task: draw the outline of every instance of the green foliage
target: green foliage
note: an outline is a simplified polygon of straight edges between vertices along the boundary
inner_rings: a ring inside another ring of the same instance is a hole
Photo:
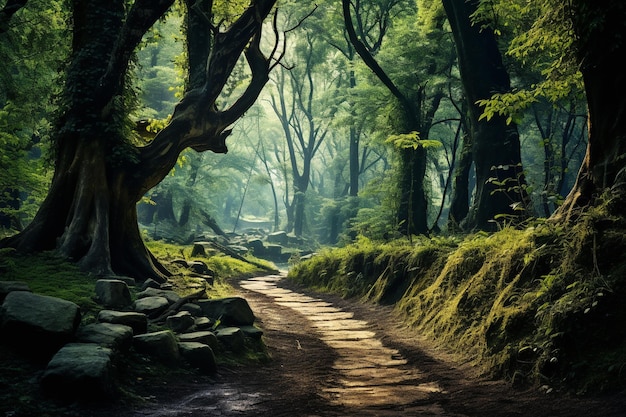
[[[398,149],[403,149],[434,148],[438,148],[442,147],[442,143],[438,141],[434,140],[421,140],[418,132],[414,131],[406,134],[398,134],[392,135],[387,138],[385,142],[391,144]]]
[[[508,123],[519,123],[527,110],[532,104],[544,99],[556,105],[569,100],[573,97],[583,97],[582,78],[575,60],[573,45],[574,36],[568,20],[563,18],[569,13],[567,2],[550,2],[536,3],[518,0],[504,2],[496,1],[480,1],[473,17],[475,24],[491,28],[498,35],[502,35],[508,48],[506,54],[515,61],[516,67],[522,76],[520,80],[523,84],[511,92],[494,94],[490,99],[481,100],[477,103],[485,108],[482,117],[489,120],[495,115],[505,116]]]
[[[41,155],[47,153],[51,115],[53,111],[53,98],[59,91],[59,71],[67,56],[69,38],[65,22],[66,17],[60,1],[46,2],[31,2],[12,17],[7,32],[0,34],[0,100],[0,173],[0,218],[9,219],[13,228],[19,228],[31,219],[46,191],[49,180]]]
[[[485,119],[489,121],[496,115],[506,117],[506,124],[514,123],[519,124],[523,116],[525,110],[532,104],[537,101],[536,95],[528,91],[521,91],[514,93],[502,93],[494,94],[491,98],[477,101],[478,105],[483,107],[483,112],[479,118],[479,120]]]
[[[346,231],[347,237],[356,234],[375,240],[382,240],[397,237],[398,224],[397,223],[398,189],[397,188],[396,171],[391,175],[384,176],[371,180],[361,193],[361,202],[357,214],[350,223],[350,227]],[[341,243],[346,244],[352,241],[352,237],[348,238],[344,238]]]
[[[138,119],[150,119],[155,122],[160,119],[160,126],[153,125],[151,132],[156,132],[163,128],[169,116],[173,113],[174,107],[182,95],[184,89],[185,69],[185,53],[183,49],[182,17],[172,12],[167,18],[158,22],[144,37],[144,41],[137,54],[136,81],[141,103],[134,117]]]
[[[513,213],[501,213],[494,216],[494,221],[501,225],[519,225],[521,220],[527,220],[530,215],[530,206],[531,208],[530,195],[532,192],[532,187],[526,184],[523,180],[525,173],[521,169],[523,164],[519,163],[514,165],[506,165],[492,166],[491,171],[495,176],[488,178],[486,182],[494,187],[490,194],[500,193],[504,193],[510,201],[509,205]]]
[[[57,256],[51,252],[47,252],[37,255],[18,255],[7,249],[0,251],[0,270],[4,269],[1,279],[8,281],[21,281],[26,282],[31,290],[36,293],[61,298],[78,304],[81,308],[81,313],[86,320],[93,320],[94,313],[98,307],[93,298],[96,279],[81,273],[76,265]]]

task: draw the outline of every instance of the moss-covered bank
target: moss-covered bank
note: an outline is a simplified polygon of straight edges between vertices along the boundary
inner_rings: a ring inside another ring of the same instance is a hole
[[[459,238],[423,238],[412,241],[374,242],[364,239],[344,248],[326,250],[292,268],[289,277],[305,285],[395,307],[407,324],[439,345],[476,365],[486,374],[509,379],[514,382],[547,385],[553,388],[574,390],[579,393],[621,390],[626,387],[626,261],[626,226],[619,217],[611,218],[600,209],[587,214],[571,227],[539,223],[524,230],[506,229],[494,234],[479,233]]]

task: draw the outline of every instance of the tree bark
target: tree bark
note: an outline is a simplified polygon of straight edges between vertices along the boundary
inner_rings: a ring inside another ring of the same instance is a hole
[[[469,211],[470,193],[470,183],[469,179],[473,160],[471,149],[471,136],[464,134],[462,147],[458,163],[453,177],[452,194],[449,213],[448,214],[448,230],[457,232],[462,230],[461,223],[466,217]]]

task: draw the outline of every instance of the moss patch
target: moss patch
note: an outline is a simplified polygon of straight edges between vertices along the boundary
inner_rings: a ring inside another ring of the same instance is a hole
[[[494,234],[478,233],[459,239],[448,238],[420,239],[413,245],[405,241],[378,243],[364,239],[344,248],[324,251],[319,255],[292,268],[288,277],[306,285],[383,304],[393,304],[405,321],[417,331],[490,375],[507,378],[516,383],[544,384],[577,392],[618,390],[626,387],[625,365],[626,337],[625,271],[626,261],[619,256],[626,250],[625,225],[619,218],[611,218],[601,211],[591,211],[570,228],[541,222],[524,230],[506,229]]]

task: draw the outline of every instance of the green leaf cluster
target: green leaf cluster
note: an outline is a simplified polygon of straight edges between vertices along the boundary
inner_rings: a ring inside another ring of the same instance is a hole
[[[430,148],[440,148],[443,146],[441,142],[436,140],[426,139],[422,140],[420,137],[419,132],[414,131],[406,134],[400,134],[390,135],[385,141],[385,143],[392,144],[395,148],[400,149],[407,149]]]

